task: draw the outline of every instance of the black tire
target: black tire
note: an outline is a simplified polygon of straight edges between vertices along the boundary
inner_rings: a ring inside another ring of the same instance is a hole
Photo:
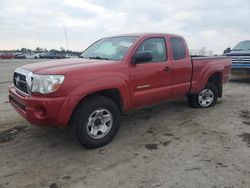
[[[194,96],[194,94],[189,94],[187,97],[188,101],[188,105],[193,108],[195,108],[193,100]]]
[[[218,89],[216,85],[212,83],[207,83],[207,85],[205,87],[200,93],[196,94],[192,94],[188,95],[188,103],[190,107],[195,108],[206,108],[214,106],[217,102],[218,94]],[[207,89],[212,92],[213,96],[213,98],[212,102],[205,105],[202,105],[200,101],[199,103],[199,96],[204,90],[208,90]]]
[[[74,134],[81,145],[87,148],[97,148],[105,145],[109,143],[115,136],[119,128],[120,122],[120,112],[118,107],[114,101],[108,97],[95,95],[97,96],[92,96],[85,99],[77,108],[74,114],[73,113],[73,118],[71,122],[72,129]],[[100,138],[92,138],[89,134],[87,130],[87,126],[89,118],[92,113],[101,108],[106,109],[111,113],[113,122],[111,127],[109,131],[104,137]]]

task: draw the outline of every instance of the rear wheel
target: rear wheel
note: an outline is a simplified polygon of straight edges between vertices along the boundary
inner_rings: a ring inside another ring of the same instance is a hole
[[[200,93],[196,94],[192,94],[188,96],[188,102],[191,107],[196,108],[205,108],[213,106],[217,103],[218,93],[218,88],[212,83],[207,83],[207,84],[203,90]]]
[[[73,117],[73,127],[74,133],[76,137],[82,146],[89,148],[95,148],[100,147],[107,144],[113,139],[117,132],[120,124],[120,113],[119,109],[116,104],[113,100],[107,97],[101,96],[93,96],[88,98],[80,104],[75,113]]]

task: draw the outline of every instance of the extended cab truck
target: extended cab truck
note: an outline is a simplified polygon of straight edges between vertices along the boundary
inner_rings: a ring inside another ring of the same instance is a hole
[[[79,59],[74,59],[60,60],[26,65],[15,70],[13,78],[14,85],[11,85],[9,89],[9,99],[12,106],[27,120],[33,124],[44,126],[66,127],[68,125],[72,127],[77,138],[82,145],[89,148],[93,148],[102,146],[110,142],[115,135],[119,127],[120,121],[120,113],[157,103],[176,97],[186,95],[191,106],[197,108],[206,108],[215,105],[218,97],[222,97],[222,84],[228,80],[231,68],[231,62],[229,58],[225,57],[208,57],[194,58],[190,57],[185,40],[181,36],[168,34],[131,34],[100,39],[85,50]]]

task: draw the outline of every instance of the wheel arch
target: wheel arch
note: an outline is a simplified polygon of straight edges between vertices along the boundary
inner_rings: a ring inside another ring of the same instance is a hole
[[[74,108],[74,110],[84,101],[88,99],[90,97],[97,95],[103,96],[107,97],[111,99],[115,102],[118,107],[121,113],[122,111],[123,113],[124,107],[124,101],[121,94],[120,90],[116,88],[108,88],[110,89],[106,89],[98,90],[94,92],[92,92],[84,96],[79,100]]]
[[[86,82],[84,82],[78,86],[79,87],[73,89],[69,95],[67,96],[60,112],[57,118],[57,123],[62,127],[66,127],[70,122],[75,111],[75,110],[81,102],[85,100],[89,97],[95,95],[100,95],[108,97],[112,99],[118,106],[121,112],[126,111],[128,110],[131,104],[130,97],[129,89],[127,83],[127,79],[116,76],[117,77],[104,77],[93,80]]]
[[[208,79],[207,83],[211,83],[215,85],[218,89],[218,97],[222,97],[223,88],[222,79],[222,72],[216,72],[212,74]]]
[[[104,96],[109,98],[113,100],[118,107],[120,112],[122,113],[124,110],[124,101],[121,94],[120,90],[116,88],[110,88],[108,89],[104,89],[93,92],[90,93],[79,98],[78,97],[78,101],[73,105],[73,109],[69,117],[65,126],[70,125],[74,122],[71,121],[74,119],[74,115],[76,115],[76,112],[80,105],[85,101],[92,97],[97,96]]]

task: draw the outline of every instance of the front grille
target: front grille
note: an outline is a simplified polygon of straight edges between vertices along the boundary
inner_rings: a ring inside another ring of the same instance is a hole
[[[13,82],[16,88],[17,88],[23,92],[27,94],[28,94],[28,89],[26,80],[26,76],[19,73],[15,72],[13,78]]]
[[[232,61],[232,63],[237,64],[250,64],[250,56],[232,56],[230,57]]]

